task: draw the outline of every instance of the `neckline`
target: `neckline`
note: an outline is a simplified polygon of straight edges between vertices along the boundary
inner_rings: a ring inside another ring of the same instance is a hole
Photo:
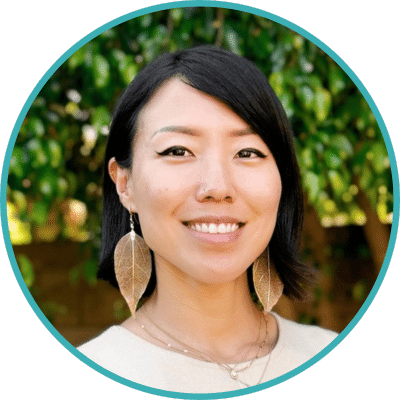
[[[116,331],[126,336],[130,340],[140,342],[141,346],[148,346],[149,351],[161,353],[167,357],[173,358],[176,357],[176,360],[185,360],[193,364],[209,367],[212,365],[218,369],[220,368],[218,364],[213,362],[195,358],[185,354],[169,350],[148,341],[121,325],[114,325],[108,329]],[[280,316],[273,312],[269,312],[274,318],[277,324],[278,336],[277,341],[273,349],[267,354],[255,360],[253,364],[254,365],[264,364],[269,357],[275,357],[275,355],[279,353],[283,346],[284,337],[283,332],[283,326],[284,322]],[[234,365],[237,367],[247,365],[249,361],[248,360],[240,363],[231,363],[226,365],[232,366]]]

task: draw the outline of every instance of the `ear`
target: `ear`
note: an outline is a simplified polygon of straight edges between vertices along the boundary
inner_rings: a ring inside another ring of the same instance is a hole
[[[128,170],[119,166],[117,162],[114,157],[109,160],[108,166],[108,171],[110,176],[112,180],[115,184],[117,193],[119,197],[121,204],[131,213],[137,212],[133,199],[133,191],[130,179],[130,175]]]

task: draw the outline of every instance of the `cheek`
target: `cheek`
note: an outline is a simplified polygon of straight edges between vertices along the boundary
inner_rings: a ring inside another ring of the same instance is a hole
[[[143,163],[140,169],[134,170],[133,198],[139,214],[146,215],[147,218],[156,219],[159,214],[173,214],[175,209],[184,201],[186,194],[190,191],[187,186],[190,181],[184,176],[174,173],[170,169],[165,167],[161,168],[155,163]],[[158,220],[157,223],[162,223],[162,220]]]
[[[267,216],[271,217],[275,215],[278,209],[282,191],[282,185],[280,175],[276,166],[272,168],[269,168],[265,171],[255,171],[255,173],[249,174],[246,175],[246,179],[241,179],[241,192],[247,194],[248,201],[255,214],[262,215],[268,214]]]
[[[266,186],[266,190],[268,194],[267,198],[268,198],[269,207],[273,207],[277,212],[279,205],[282,192],[282,184],[281,180],[280,175],[277,169],[276,170],[272,175],[270,181],[269,179]]]

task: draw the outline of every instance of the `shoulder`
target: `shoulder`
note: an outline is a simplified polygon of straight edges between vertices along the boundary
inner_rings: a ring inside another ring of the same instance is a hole
[[[332,342],[338,335],[336,332],[316,326],[302,324],[291,321],[274,314],[278,324],[279,334],[278,344],[280,344],[284,347],[286,351],[303,354],[306,356],[311,357],[317,354]]]
[[[116,342],[116,344],[119,342],[114,339],[121,339],[121,333],[120,329],[116,326],[112,326],[97,336],[86,342],[76,348],[83,353],[93,351],[91,350],[103,349],[104,345],[108,345]]]
[[[115,360],[119,362],[123,359],[127,359],[134,354],[136,359],[142,351],[143,347],[141,344],[141,339],[132,334],[124,328],[120,326],[112,326],[98,336],[83,344],[76,348],[80,351],[80,352],[92,360],[99,364],[106,362],[109,364]]]
[[[81,353],[95,363],[111,372],[116,374],[124,378],[147,385],[151,385],[151,381],[154,377],[148,372],[157,369],[157,363],[162,363],[164,358],[163,350],[153,345],[121,326],[112,326],[101,334],[77,348]]]
[[[320,327],[301,324],[281,317],[275,313],[272,313],[277,323],[278,329],[278,340],[275,347],[271,353],[271,366],[269,376],[269,380],[282,375],[300,366],[311,359],[319,353],[335,339],[338,335],[337,333]]]

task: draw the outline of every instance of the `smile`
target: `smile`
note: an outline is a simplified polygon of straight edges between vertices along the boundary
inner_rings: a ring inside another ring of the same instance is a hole
[[[208,217],[206,218],[201,218],[194,220],[183,222],[184,226],[186,226],[194,236],[203,241],[213,243],[217,242],[220,243],[228,243],[236,240],[240,235],[242,228],[245,224],[244,222],[240,222],[236,219],[232,218],[222,218]]]
[[[189,223],[187,226],[191,229],[196,231],[199,232],[213,234],[223,234],[227,233],[234,232],[239,229],[239,224],[235,223],[226,223],[228,224],[222,223],[218,224],[212,223],[206,224],[208,223],[192,223],[194,224]]]

